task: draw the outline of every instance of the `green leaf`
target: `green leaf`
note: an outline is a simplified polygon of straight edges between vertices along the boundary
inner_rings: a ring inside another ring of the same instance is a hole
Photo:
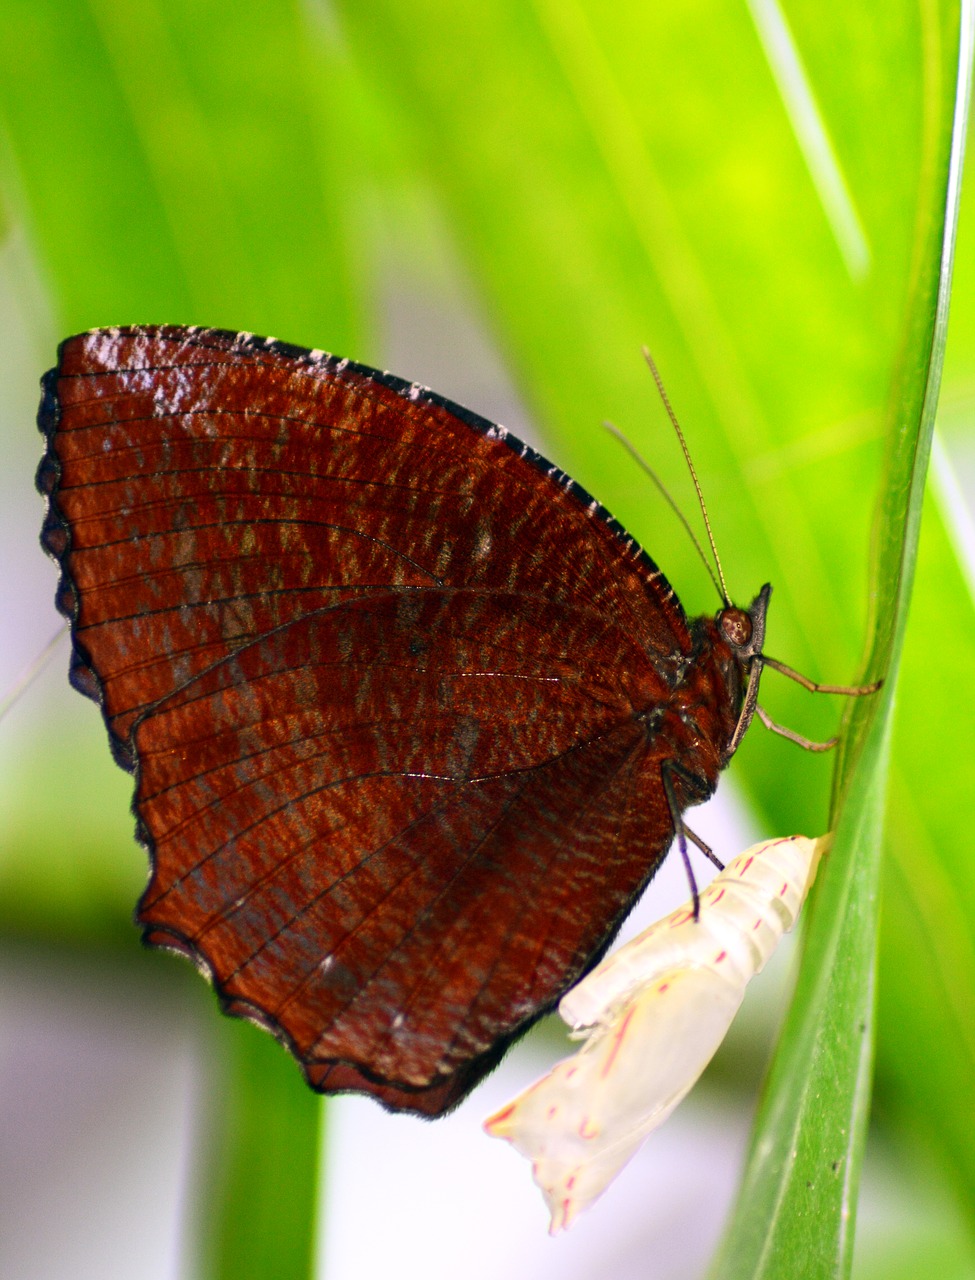
[[[296,1067],[278,1043],[248,1024],[228,1020],[221,1029],[228,1060],[217,1107],[212,1107],[211,1131],[201,1153],[204,1157],[199,1179],[200,1208],[194,1213],[199,1233],[198,1252],[203,1262],[202,1274],[215,1280],[236,1280],[239,1276],[310,1277],[315,1275],[315,1231],[318,1203],[317,1167],[325,1107],[322,1099],[304,1086]]]
[[[966,122],[973,31],[970,12],[966,24],[955,31],[946,20],[939,49],[944,60],[930,69],[925,95],[930,116],[947,122],[928,134],[932,151],[925,166],[931,179],[921,204],[907,328],[889,416],[886,480],[879,515],[873,667],[888,674],[860,755],[846,754],[836,792],[841,799],[835,845],[811,914],[797,991],[767,1081],[738,1202],[713,1274],[717,1276],[777,1276],[800,1269],[807,1276],[847,1275],[851,1269],[857,1189],[869,1108],[883,794],[888,776],[887,734],[916,565],[923,493],[943,363]]]
[[[11,0],[3,6],[0,99],[8,137],[8,198],[29,229],[53,289],[61,324],[67,332],[110,323],[146,321],[219,325],[292,335],[316,331],[337,350],[349,347],[360,304],[353,290],[346,212],[353,165],[333,160],[334,145],[347,132],[342,96],[343,76],[300,5],[274,0],[240,0],[231,13],[213,0],[133,6],[121,0]]]

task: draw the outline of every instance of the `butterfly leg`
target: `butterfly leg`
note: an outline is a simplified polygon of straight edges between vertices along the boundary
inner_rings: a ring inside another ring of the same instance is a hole
[[[815,742],[775,722],[761,706],[756,703],[756,710],[759,717],[764,726],[773,732],[795,743],[807,751],[822,752],[833,749],[838,743],[838,738],[834,737],[824,742]]]
[[[685,824],[674,786],[674,776],[677,775],[693,786],[699,786],[699,780],[675,761],[668,759],[661,763],[661,778],[672,820],[675,834],[692,895],[694,920],[699,919],[700,907],[699,893],[687,849],[687,839],[691,840],[719,870],[724,870],[724,866],[709,847],[692,831]]]
[[[853,686],[833,685],[817,683],[785,664],[768,656],[763,654],[762,658],[763,664],[777,671],[798,683],[804,688],[812,692],[835,694],[854,697],[869,695],[879,690],[883,683],[882,679],[865,685]]]
[[[850,696],[862,696],[874,693],[881,687],[883,681],[879,680],[867,685],[855,686],[827,685],[815,682],[789,666],[765,655],[761,655],[761,663],[793,680],[809,691]],[[831,749],[837,745],[838,738],[834,737],[822,743],[812,741],[774,721],[755,700],[755,709],[761,721],[769,730],[794,742],[804,749],[816,752],[823,752]]]
[[[725,865],[714,853],[710,846],[708,845],[688,827],[684,824],[683,828],[686,835],[720,872],[725,869]]]

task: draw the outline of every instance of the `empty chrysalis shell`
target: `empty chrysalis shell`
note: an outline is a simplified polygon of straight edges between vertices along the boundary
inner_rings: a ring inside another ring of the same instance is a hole
[[[533,1163],[533,1174],[551,1212],[551,1233],[564,1228],[599,1196],[651,1132],[666,1119],[698,1079],[724,1037],[742,1001],[748,981],[764,967],[784,933],[793,926],[828,840],[796,836],[756,844],[733,860],[700,897],[700,918],[695,922],[690,902],[660,921],[605,960],[560,1000],[560,1016],[586,1043],[484,1124],[489,1135],[506,1139]]]

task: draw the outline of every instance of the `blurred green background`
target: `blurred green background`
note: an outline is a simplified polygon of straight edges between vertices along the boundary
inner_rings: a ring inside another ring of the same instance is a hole
[[[42,506],[34,493],[36,382],[62,336],[95,325],[166,321],[253,330],[392,369],[522,430],[609,507],[661,564],[691,614],[715,609],[713,593],[685,538],[644,477],[598,425],[607,418],[625,430],[696,519],[688,478],[638,353],[651,346],[690,439],[733,597],[746,603],[765,580],[774,582],[768,649],[815,679],[854,680],[890,595],[877,586],[879,500],[900,501],[888,460],[909,428],[897,415],[926,377],[961,15],[958,5],[765,3],[600,6],[575,0],[459,6],[442,3],[161,0],[0,0],[0,429],[3,441],[3,673],[7,684],[55,631],[54,572],[36,545]],[[974,1275],[975,861],[969,811],[975,776],[975,539],[969,539],[975,476],[975,182],[964,190],[940,424],[899,685],[889,778],[881,921],[872,1159],[877,1212],[864,1218],[855,1275]],[[148,1024],[202,1026],[201,1122],[191,1129],[177,1270],[200,1248],[209,1274],[302,1274],[311,1264],[320,1106],[270,1041],[218,1018],[198,978],[168,959],[143,955],[130,919],[146,870],[131,837],[129,781],[111,764],[96,712],[67,688],[64,654],[0,727],[0,936],[10,972],[44,975],[69,994],[66,973],[126,987]],[[831,766],[754,728],[731,771],[762,832],[819,831],[827,825]],[[762,697],[774,718],[820,739],[832,733],[841,708],[769,676]],[[740,1093],[746,1114],[761,1068],[762,1043],[719,1058],[712,1087]],[[427,1144],[431,1130],[391,1119],[399,1140]],[[457,1246],[478,1254],[480,1226]],[[426,1274],[420,1258],[404,1260],[404,1274]],[[639,1251],[641,1216],[626,1227]]]

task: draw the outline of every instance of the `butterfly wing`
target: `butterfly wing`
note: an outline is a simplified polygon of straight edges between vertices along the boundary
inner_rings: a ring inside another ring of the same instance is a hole
[[[595,960],[660,859],[672,834],[652,736],[635,712],[660,702],[691,647],[684,613],[662,574],[605,511],[557,469],[499,428],[415,386],[348,362],[244,335],[175,327],[96,331],[67,341],[46,383],[39,421],[49,444],[37,481],[50,500],[43,541],[62,566],[58,605],[72,621],[74,684],[101,703],[116,760],[136,774],[135,807],[153,870],[137,914],[149,941],[184,951],[210,974],[227,1008],[266,1024],[291,1046],[315,1088],[364,1088],[388,1105],[436,1115],[460,1099],[517,1035]]]

